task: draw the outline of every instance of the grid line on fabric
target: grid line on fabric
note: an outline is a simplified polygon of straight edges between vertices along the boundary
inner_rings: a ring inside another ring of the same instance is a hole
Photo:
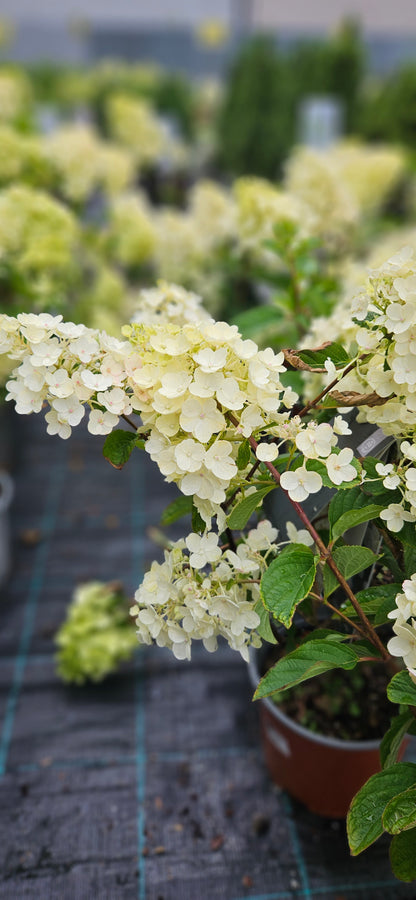
[[[138,900],[145,900],[146,890],[146,872],[144,851],[145,845],[145,808],[146,786],[146,734],[145,711],[145,668],[136,673],[135,692],[136,736],[136,768],[137,790],[137,841],[138,863]],[[131,480],[132,488],[131,493],[132,561],[132,574],[134,582],[138,584],[143,574],[143,534],[146,517],[145,510],[145,489],[143,473],[143,466],[131,464]]]
[[[306,862],[304,857],[295,822],[292,804],[289,795],[285,793],[282,795],[283,807],[286,813],[289,832],[291,837],[292,845],[298,867],[302,885],[302,896],[307,898],[312,896],[311,890],[309,885],[309,881]]]
[[[66,460],[66,448],[64,445],[60,450],[59,458],[51,470],[48,482],[47,493],[44,512],[41,521],[41,533],[45,535],[45,539],[37,547],[34,559],[27,600],[24,609],[22,630],[16,656],[14,660],[14,670],[6,705],[0,742],[0,776],[5,774],[9,750],[18,702],[23,682],[39,599],[44,582],[45,571],[57,518],[58,510],[64,482],[67,473]]]
[[[341,891],[344,893],[351,893],[355,891],[364,891],[371,888],[376,889],[391,888],[400,889],[399,881],[391,879],[391,880],[359,882],[355,883],[352,881],[345,883],[318,886],[314,888],[302,888],[279,891],[273,893],[250,895],[247,894],[243,897],[233,898],[233,900],[286,900],[286,898],[303,897],[314,897],[324,894]]]

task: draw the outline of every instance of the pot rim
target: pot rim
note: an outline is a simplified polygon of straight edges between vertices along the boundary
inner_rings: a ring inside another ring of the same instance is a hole
[[[364,740],[350,740],[331,737],[321,734],[312,731],[299,724],[280,710],[268,697],[260,698],[259,702],[264,704],[272,716],[283,724],[289,729],[305,739],[335,749],[350,751],[377,750],[380,746],[382,738],[378,739]],[[250,646],[248,668],[251,683],[254,688],[259,684],[260,676],[257,661],[262,648],[257,649]]]

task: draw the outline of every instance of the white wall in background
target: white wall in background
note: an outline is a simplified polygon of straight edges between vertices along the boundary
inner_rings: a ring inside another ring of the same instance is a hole
[[[348,17],[355,17],[360,20],[365,31],[375,33],[390,35],[403,35],[416,34],[416,0],[289,0],[253,0],[253,17],[256,25],[260,27],[271,27],[284,30],[325,31],[335,29],[339,22]]]
[[[229,22],[231,14],[233,2],[245,4],[246,0],[0,0],[0,17],[7,18],[15,22],[24,21],[60,23],[76,19],[82,19],[100,24],[133,23],[141,26],[145,25],[168,26],[172,25],[183,26],[195,24],[206,18],[218,18]]]

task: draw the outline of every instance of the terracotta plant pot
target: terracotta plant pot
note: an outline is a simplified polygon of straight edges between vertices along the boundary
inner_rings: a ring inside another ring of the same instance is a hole
[[[317,734],[300,725],[286,715],[270,700],[266,698],[259,701],[263,748],[266,764],[274,782],[303,803],[313,812],[325,817],[336,818],[345,818],[352,799],[370,776],[380,771],[379,740],[357,741],[342,740]],[[253,651],[249,665],[250,676],[254,689],[260,680],[259,661],[261,651]],[[401,746],[400,758],[403,756],[407,743],[406,738]]]

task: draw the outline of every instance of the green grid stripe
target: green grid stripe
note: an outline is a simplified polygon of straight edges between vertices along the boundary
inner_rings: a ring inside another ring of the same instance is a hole
[[[14,663],[14,670],[11,684],[7,700],[0,742],[0,776],[5,774],[17,707],[23,682],[25,670],[28,658],[29,649],[32,638],[38,603],[44,583],[45,571],[56,522],[61,495],[66,473],[66,448],[64,444],[60,449],[59,459],[51,470],[48,486],[44,513],[41,522],[41,531],[45,538],[36,549],[31,579],[29,584],[27,601],[24,609],[23,624],[18,648]]]
[[[136,674],[135,687],[135,708],[136,754],[135,758],[137,787],[137,842],[138,864],[138,900],[145,900],[146,892],[146,872],[144,852],[145,844],[145,807],[146,785],[146,733],[145,710],[145,673],[143,669]],[[143,576],[144,561],[143,557],[144,527],[146,519],[145,506],[145,484],[142,461],[136,453],[131,462],[131,499],[132,503],[131,514],[132,540],[132,575],[134,584],[137,588]]]

